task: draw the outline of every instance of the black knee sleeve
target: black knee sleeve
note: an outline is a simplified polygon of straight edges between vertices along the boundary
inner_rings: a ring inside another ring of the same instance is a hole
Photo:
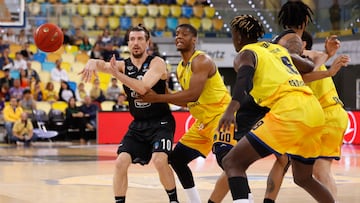
[[[177,175],[184,189],[186,189],[194,187],[195,185],[192,173],[188,165],[192,160],[200,156],[202,156],[201,153],[184,145],[178,142],[173,151],[170,155],[169,157],[171,166]]]

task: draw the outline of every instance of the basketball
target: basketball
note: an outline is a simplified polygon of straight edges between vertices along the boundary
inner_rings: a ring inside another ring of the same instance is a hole
[[[53,52],[59,49],[63,43],[64,37],[63,33],[61,29],[61,28],[54,24],[50,23],[46,23],[39,26],[34,33],[34,40],[35,44],[41,51],[48,52]]]

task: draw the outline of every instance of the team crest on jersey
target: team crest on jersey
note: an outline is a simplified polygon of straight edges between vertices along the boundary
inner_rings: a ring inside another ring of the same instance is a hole
[[[132,71],[134,68],[134,66],[127,66],[127,68],[126,66],[127,70]]]
[[[154,149],[158,149],[160,145],[158,141],[154,143]]]
[[[259,121],[253,126],[252,130],[255,130],[263,124],[264,122],[265,121],[261,120]]]

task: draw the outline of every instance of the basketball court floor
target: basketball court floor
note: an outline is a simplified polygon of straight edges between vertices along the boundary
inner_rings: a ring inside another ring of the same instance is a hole
[[[39,143],[27,149],[22,146],[0,144],[0,203],[112,203],[113,202],[112,179],[117,145],[79,145],[75,143],[54,143]],[[333,169],[338,187],[339,203],[353,203],[360,202],[360,145],[344,145],[341,160],[333,164]],[[127,194],[127,203],[165,203],[169,200],[159,181],[155,169],[151,166],[132,165],[129,170],[129,188]],[[195,180],[203,202],[206,203],[216,180],[221,171],[217,165],[214,157],[211,153],[206,159],[199,158],[190,164],[194,172]],[[257,162],[248,169],[249,182],[256,202],[262,202],[266,184],[266,178],[274,160],[272,156]],[[307,193],[293,183],[290,169],[286,175],[277,203],[302,203],[315,202]],[[178,193],[180,202],[186,202],[186,195],[177,180]],[[231,197],[229,193],[223,202],[231,202]]]

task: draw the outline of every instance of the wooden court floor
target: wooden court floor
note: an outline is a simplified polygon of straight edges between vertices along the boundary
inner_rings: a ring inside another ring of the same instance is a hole
[[[113,203],[112,182],[116,145],[98,145],[94,144],[82,146],[75,143],[40,143],[27,149],[22,146],[0,144],[0,203],[7,203]],[[350,145],[344,145],[341,160],[333,164],[333,169],[338,187],[339,203],[353,203],[360,202],[360,146]],[[133,165],[129,170],[129,186],[127,197],[127,203],[167,203],[168,199],[158,180],[157,174],[151,164],[147,166]],[[206,159],[199,158],[190,164],[194,172],[195,180],[203,202],[206,203],[218,176],[221,171],[217,165],[214,157],[211,153]],[[268,172],[275,158],[269,157],[257,162],[248,169],[249,182],[256,202],[261,202],[264,194]],[[300,203],[315,202],[308,194],[294,184],[292,180],[291,170],[286,175],[277,203]],[[186,202],[186,198],[179,182],[177,181],[178,194],[180,202]],[[230,193],[223,202],[231,202]]]

